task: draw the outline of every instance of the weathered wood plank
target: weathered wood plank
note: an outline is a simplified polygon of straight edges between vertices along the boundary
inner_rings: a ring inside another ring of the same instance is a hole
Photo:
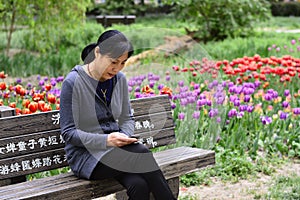
[[[39,113],[24,115],[9,117],[0,118],[0,139],[8,137],[13,137],[21,135],[52,130],[59,129],[59,111],[55,111],[43,112]],[[135,99],[131,100],[135,118],[141,122],[151,119],[155,121],[155,123],[160,123],[155,127],[162,128],[160,120],[162,120],[162,117],[167,116],[170,121],[171,115],[170,109],[169,100],[167,96],[163,95],[162,96],[152,97],[141,99]],[[143,117],[141,116],[146,115]]]
[[[166,113],[163,113],[147,115],[143,115],[141,116],[135,117],[135,134],[137,134],[143,132],[148,132],[159,131],[163,129],[164,128],[174,127],[174,123],[171,111]]]
[[[28,154],[30,154],[41,151],[45,151],[53,149],[61,149],[65,144],[60,134],[60,130],[50,130],[52,131],[41,132],[30,134],[20,136],[4,138],[5,139],[0,139],[0,159]]]
[[[89,199],[107,195],[122,190],[122,186],[112,179],[108,179],[104,181],[91,181],[80,179],[78,179],[70,173],[51,177],[45,178],[39,180],[35,180],[30,182],[7,186],[0,188],[1,199],[78,199]],[[166,178],[169,179],[178,177],[181,175],[215,164],[215,155],[213,151],[207,150],[197,149],[189,147],[179,147],[177,148],[154,153],[154,155]],[[185,152],[170,160],[168,155],[178,155],[179,152]],[[17,192],[11,193],[16,190],[21,192],[17,194]]]
[[[25,134],[46,131],[55,129],[59,129],[59,112],[57,111],[48,111],[50,112],[45,112],[33,114],[23,115],[10,117],[0,118],[0,139],[7,137],[12,137]]]
[[[162,112],[166,112],[171,111],[171,109],[169,97],[168,95],[158,95],[160,96],[148,97],[149,98],[133,99],[131,100],[132,110],[133,108],[133,113],[135,116],[152,114]]]
[[[7,106],[0,106],[0,118],[5,117],[7,117],[16,115],[15,109]]]
[[[59,149],[52,150],[21,156],[11,158],[7,158],[0,160],[0,180],[17,176],[30,174],[38,172],[45,171],[49,170],[63,167],[68,166],[66,160],[65,156],[65,152],[63,148]]]

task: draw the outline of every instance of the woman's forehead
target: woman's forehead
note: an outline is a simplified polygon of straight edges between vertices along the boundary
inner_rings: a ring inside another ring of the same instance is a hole
[[[123,62],[124,61],[128,59],[128,53],[127,52],[125,53],[119,57],[117,58],[113,58],[108,56],[109,58],[115,61]]]

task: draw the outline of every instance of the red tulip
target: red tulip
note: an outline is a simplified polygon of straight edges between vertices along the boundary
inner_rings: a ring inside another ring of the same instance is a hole
[[[30,102],[29,106],[28,104],[28,110],[29,108],[30,112],[35,113],[38,109],[38,103],[37,103],[33,101],[34,102]]]
[[[0,82],[0,90],[4,91],[6,88],[6,83],[4,82]]]

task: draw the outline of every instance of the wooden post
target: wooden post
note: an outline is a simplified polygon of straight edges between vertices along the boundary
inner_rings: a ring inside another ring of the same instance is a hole
[[[7,106],[0,106],[0,118],[5,117],[12,116],[16,115],[15,109]]]
[[[20,177],[16,177],[9,179],[0,180],[0,186],[8,185],[16,183],[18,183],[26,181],[26,176],[18,176]],[[0,118],[12,116],[16,115],[16,113],[15,109],[7,106],[0,106]]]

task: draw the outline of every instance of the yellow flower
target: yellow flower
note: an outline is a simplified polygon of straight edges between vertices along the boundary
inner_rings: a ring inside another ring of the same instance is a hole
[[[282,97],[278,96],[275,100],[274,98],[274,103],[278,103],[282,101]]]
[[[275,120],[278,119],[278,114],[273,114],[272,118]]]
[[[207,115],[208,113],[207,109],[202,110],[204,111],[204,115]]]

